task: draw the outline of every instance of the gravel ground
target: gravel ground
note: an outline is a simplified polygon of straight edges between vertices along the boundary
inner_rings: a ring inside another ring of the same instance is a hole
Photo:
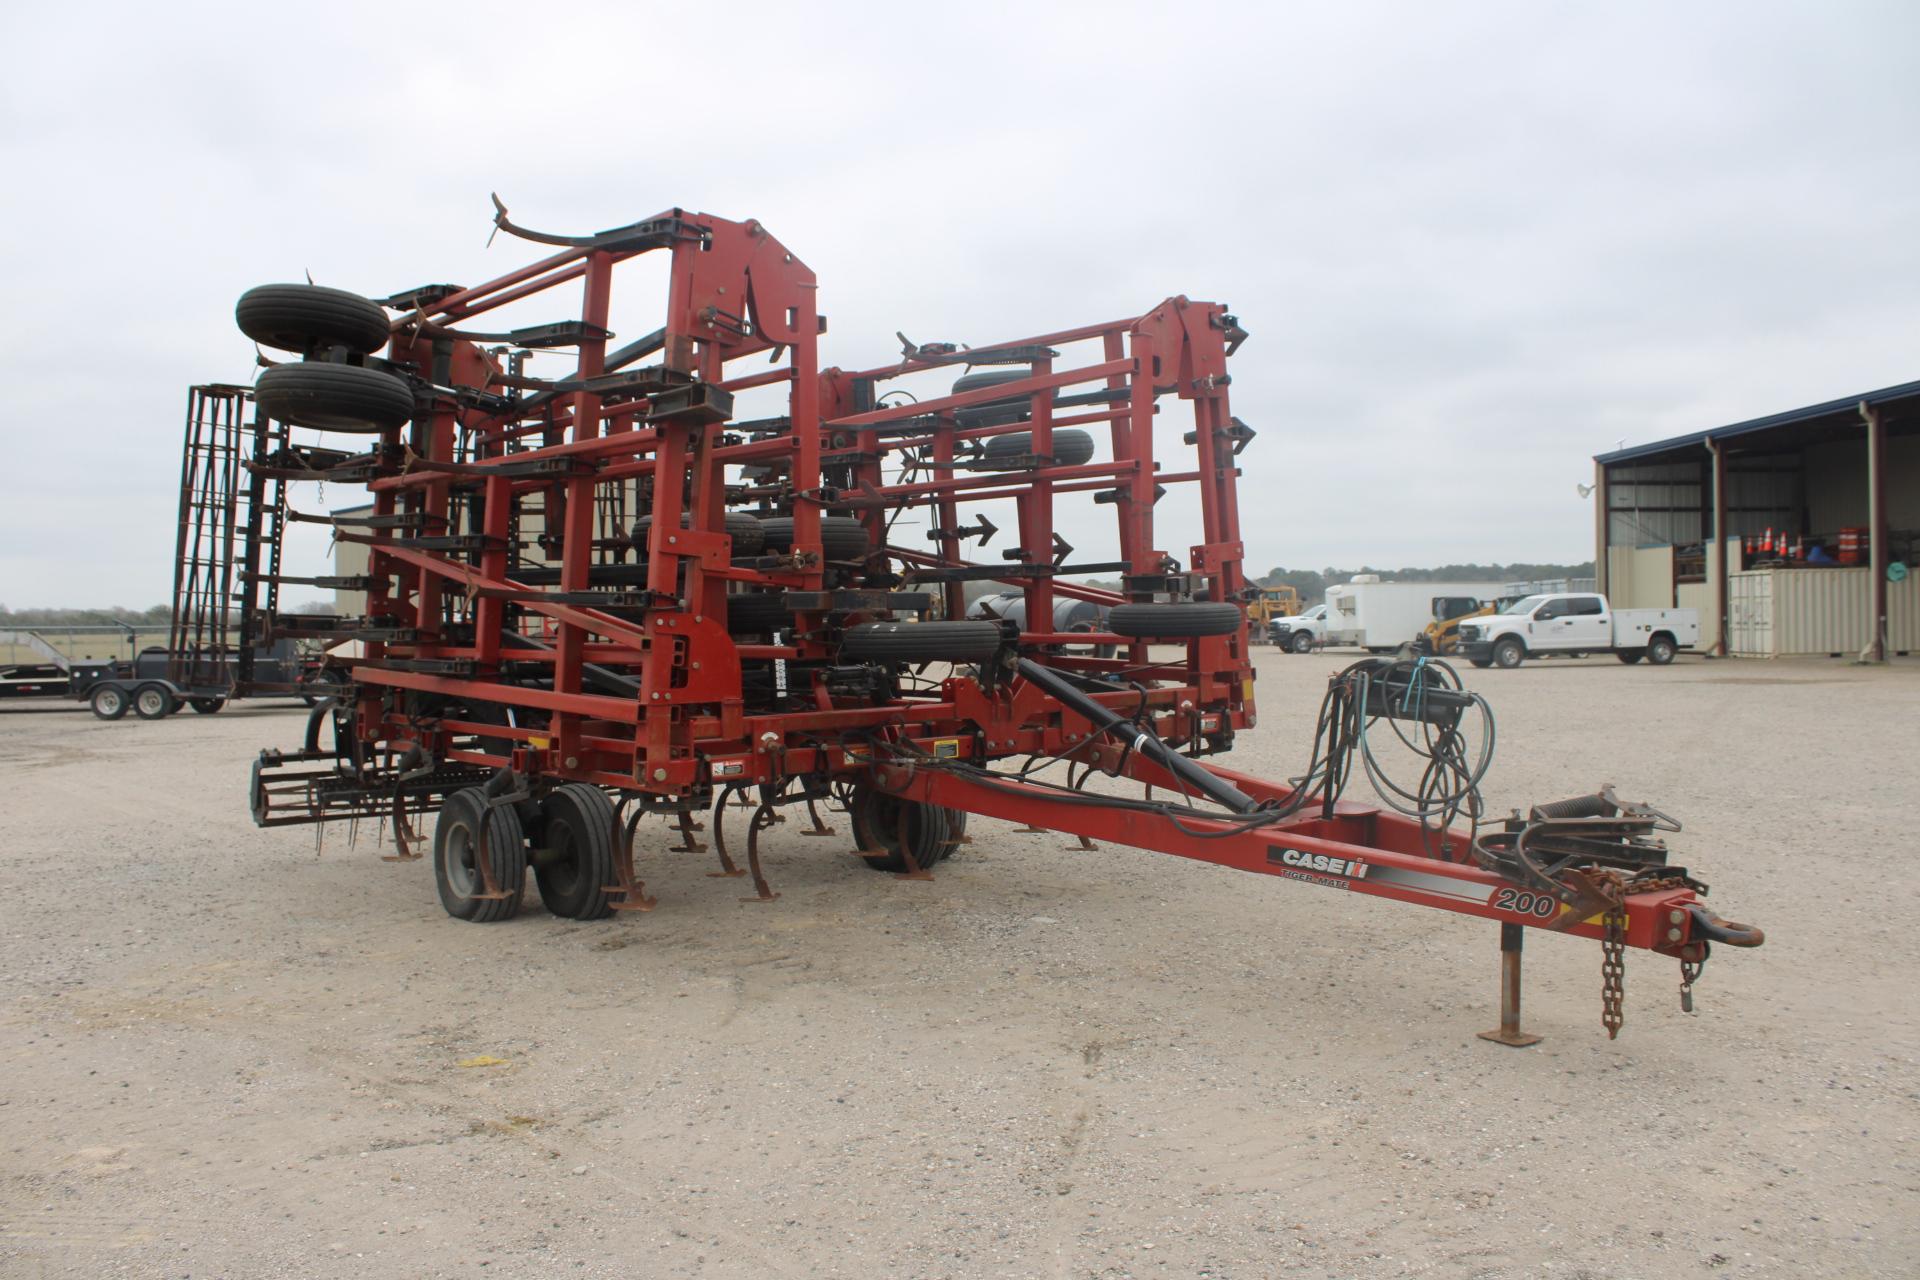
[[[585,926],[530,909],[500,927],[456,924],[438,908],[427,863],[386,863],[373,830],[253,829],[244,804],[248,760],[259,745],[293,745],[299,714],[265,707],[108,725],[83,714],[0,713],[7,847],[0,873],[0,1273],[9,1276],[1062,1276],[1914,1276],[1920,1249],[1914,830],[1920,665],[1865,669],[1828,661],[1624,667],[1599,659],[1466,674],[1500,714],[1500,753],[1488,791],[1496,810],[1615,783],[1682,816],[1681,859],[1713,884],[1720,912],[1767,928],[1765,949],[1717,954],[1683,1016],[1672,963],[1637,951],[1627,961],[1627,1029],[1611,1044],[1599,1026],[1598,945],[1536,934],[1528,953],[1527,1022],[1546,1042],[1518,1052],[1474,1038],[1496,1020],[1497,931],[1488,923],[1122,848],[1086,852],[988,820],[932,884],[872,875],[835,840],[776,831],[768,866],[781,901],[753,906],[655,827],[645,873],[661,908]],[[1337,658],[1259,655],[1262,719],[1227,762],[1269,776],[1299,766],[1321,685]]]

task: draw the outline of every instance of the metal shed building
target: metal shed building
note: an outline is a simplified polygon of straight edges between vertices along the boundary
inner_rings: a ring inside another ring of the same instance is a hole
[[[1920,648],[1920,579],[1906,572],[1920,553],[1920,381],[1595,456],[1596,568],[1600,588],[1620,607],[1693,607],[1701,613],[1702,647],[1724,656],[1859,655],[1877,660]]]

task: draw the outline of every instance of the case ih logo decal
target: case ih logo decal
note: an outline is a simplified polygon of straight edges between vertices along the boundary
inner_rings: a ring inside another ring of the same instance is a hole
[[[1270,846],[1267,855],[1268,862],[1303,872],[1308,872],[1326,876],[1339,876],[1354,880],[1365,879],[1372,868],[1364,862],[1308,852],[1288,847]]]
[[[1330,886],[1359,889],[1363,880],[1369,886],[1388,885],[1446,899],[1484,905],[1490,902],[1493,891],[1484,885],[1418,870],[1388,865],[1380,865],[1270,844],[1266,859],[1284,877]],[[1539,908],[1503,901],[1497,904],[1502,909],[1539,914]]]

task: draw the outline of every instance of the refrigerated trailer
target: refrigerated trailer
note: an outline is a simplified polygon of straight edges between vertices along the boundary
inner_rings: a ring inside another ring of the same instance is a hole
[[[1326,643],[1330,645],[1352,645],[1383,653],[1413,641],[1437,615],[1455,618],[1506,595],[1506,585],[1498,582],[1383,582],[1377,575],[1363,574],[1328,589],[1326,597],[1328,606]]]

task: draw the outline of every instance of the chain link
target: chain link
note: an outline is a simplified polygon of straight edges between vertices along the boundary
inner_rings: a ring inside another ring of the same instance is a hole
[[[1602,1022],[1611,1040],[1616,1038],[1624,1023],[1624,958],[1627,917],[1624,904],[1625,890],[1618,881],[1608,878],[1597,887],[1608,905],[1602,916],[1603,931],[1602,949]]]
[[[1690,1014],[1694,1011],[1693,1006],[1692,987],[1702,972],[1705,961],[1690,961],[1682,959],[1681,963],[1680,998],[1680,1006],[1683,1012]]]

